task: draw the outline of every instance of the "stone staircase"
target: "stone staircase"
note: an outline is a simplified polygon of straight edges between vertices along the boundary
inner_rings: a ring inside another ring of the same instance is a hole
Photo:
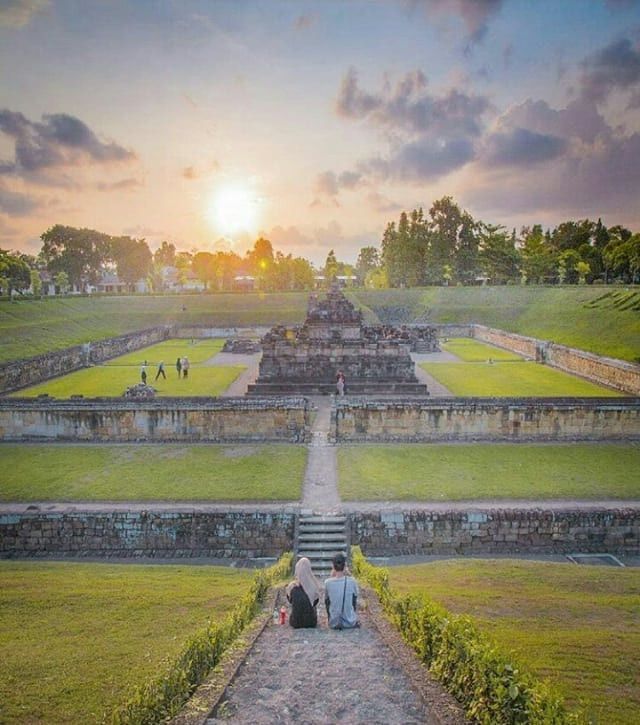
[[[348,520],[345,515],[331,514],[301,514],[298,518],[295,540],[295,550],[296,558],[307,557],[310,561],[314,572],[320,579],[324,579],[330,574],[332,566],[331,560],[335,554],[341,552],[348,558],[349,554],[349,541]]]

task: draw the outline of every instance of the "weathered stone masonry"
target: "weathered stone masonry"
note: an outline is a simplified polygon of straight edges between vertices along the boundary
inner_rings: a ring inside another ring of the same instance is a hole
[[[294,524],[294,514],[282,512],[237,511],[231,512],[157,512],[114,511],[110,512],[26,513],[0,513],[0,557],[57,556],[131,557],[146,556],[162,558],[185,557],[213,557],[236,558],[275,557],[292,548]]]
[[[301,443],[306,441],[309,429],[309,410],[307,401],[302,398],[165,398],[143,401],[108,398],[68,400],[15,398],[11,399],[0,399],[0,440],[5,441],[167,442],[174,441],[197,442],[249,442],[264,441]]]
[[[640,398],[457,398],[383,399],[349,398],[336,400],[332,411],[330,437],[337,442],[434,442],[457,441],[557,441],[590,440],[640,440]]]
[[[470,512],[460,511],[387,511],[352,514],[351,524],[352,540],[358,542],[367,556],[384,556],[414,554],[533,553],[593,553],[640,554],[640,509],[622,508],[590,511],[568,509],[555,511],[506,509]]]

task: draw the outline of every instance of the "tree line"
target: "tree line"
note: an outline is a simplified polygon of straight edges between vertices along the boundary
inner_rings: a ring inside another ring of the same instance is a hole
[[[640,235],[620,225],[605,227],[601,220],[564,221],[555,228],[543,230],[543,225],[523,226],[519,232],[475,219],[448,195],[434,202],[426,214],[422,208],[400,214],[399,220],[387,223],[380,246],[361,247],[355,266],[338,260],[333,249],[328,252],[324,265],[317,270],[307,259],[275,250],[270,240],[260,237],[243,257],[232,251],[178,251],[173,243],[165,241],[152,253],[145,239],[110,235],[91,229],[56,224],[41,235],[42,247],[37,256],[0,249],[0,291],[6,295],[29,290],[38,297],[41,290],[40,271],[47,270],[61,293],[72,287],[82,292],[97,284],[106,272],[113,272],[130,289],[141,279],[149,292],[163,292],[166,281],[163,271],[168,267],[175,268],[179,286],[192,274],[210,291],[231,291],[237,287],[239,276],[251,277],[256,289],[268,291],[307,290],[317,285],[319,275],[327,286],[340,275],[355,278],[359,285],[375,288],[461,284],[543,284],[640,283]]]
[[[389,287],[460,284],[581,284],[618,281],[625,283],[638,283],[640,279],[640,235],[620,225],[606,228],[600,220],[565,221],[553,229],[543,230],[542,225],[523,226],[519,232],[475,219],[448,195],[434,202],[426,215],[422,208],[401,213],[398,221],[389,222],[384,231],[380,252],[374,248],[361,249],[357,267],[366,267],[370,286]]]

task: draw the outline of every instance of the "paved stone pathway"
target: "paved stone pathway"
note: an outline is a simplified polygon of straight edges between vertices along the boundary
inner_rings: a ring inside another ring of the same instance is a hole
[[[420,383],[426,384],[430,397],[453,397],[451,391],[434,378],[430,373],[420,367],[419,363],[424,362],[455,362],[459,361],[459,357],[447,352],[440,352],[438,353],[426,353],[424,354],[412,353],[411,356],[415,363],[415,373]]]
[[[320,612],[320,625],[317,629],[295,630],[288,625],[268,624],[248,654],[214,714],[206,723],[328,723],[373,724],[420,723],[430,725],[436,722],[413,687],[412,682],[376,630],[367,611],[360,612],[362,628],[345,631],[334,631],[327,628],[325,612]]]
[[[308,448],[308,456],[303,485],[302,502],[302,509],[322,513],[336,512],[340,510],[341,504],[337,483],[337,462],[336,447],[329,442],[330,419],[332,399],[330,396],[315,396],[311,399],[317,410],[312,426],[312,438]]]
[[[221,397],[240,397],[245,395],[247,391],[248,385],[254,383],[258,376],[258,372],[261,356],[260,352],[253,354],[237,354],[220,352],[204,364],[214,366],[218,365],[225,366],[246,365],[247,369],[241,373],[225,391],[221,393]]]

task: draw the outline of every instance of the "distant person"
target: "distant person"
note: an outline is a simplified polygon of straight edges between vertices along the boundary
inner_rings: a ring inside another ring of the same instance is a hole
[[[185,380],[188,376],[189,369],[190,367],[190,363],[187,357],[186,356],[181,359],[182,375]]]
[[[176,361],[176,369],[178,374],[178,378],[181,378],[182,362],[180,357],[178,357]]]
[[[320,597],[320,585],[312,571],[310,560],[303,556],[295,565],[295,579],[287,586],[286,593],[287,598],[291,605],[291,611],[288,623],[294,628],[312,628],[317,626],[317,607]]]
[[[360,626],[356,616],[357,598],[359,593],[356,581],[345,569],[346,565],[346,558],[341,552],[333,556],[331,577],[324,581],[325,595],[325,603],[329,626],[333,629],[347,629]]]
[[[146,360],[141,367],[140,374],[141,380],[143,384],[146,384],[147,380],[146,364]]]
[[[164,367],[164,362],[160,361],[158,365],[158,367],[157,372],[155,378],[156,382],[161,375],[166,381],[166,375]]]
[[[339,370],[336,376],[336,391],[339,396],[344,396],[345,392],[345,377],[343,371]]]

